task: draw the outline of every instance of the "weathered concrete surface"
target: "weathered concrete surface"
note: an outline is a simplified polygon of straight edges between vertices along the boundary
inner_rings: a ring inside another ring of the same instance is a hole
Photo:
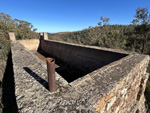
[[[112,51],[106,51],[98,48],[86,46],[74,44],[70,44],[62,42],[53,41],[47,40],[41,40],[42,51],[43,51],[53,56],[54,57],[59,59],[73,66],[74,66],[79,69],[85,70],[85,72],[91,72],[97,69],[114,61],[118,60],[123,57],[126,56],[127,56],[127,54],[114,52]]]
[[[72,86],[79,92],[87,92],[86,96],[91,93],[93,94],[91,98],[96,98],[95,95],[98,96],[99,94],[99,100],[95,106],[94,107],[98,112],[103,113],[119,113],[117,112],[126,113],[134,113],[139,109],[140,113],[146,113],[145,100],[144,93],[146,85],[146,82],[148,78],[148,74],[146,73],[146,69],[148,62],[148,58],[147,56],[144,60],[143,57],[145,56],[134,55],[130,55],[120,62],[120,61],[115,62],[108,66],[101,68],[101,69],[89,74],[89,77],[85,77],[84,79],[79,79],[71,83]],[[97,99],[92,99],[95,100]]]
[[[40,32],[39,35],[40,35],[40,39],[48,40],[48,33],[46,32]]]
[[[54,113],[52,112],[61,113],[61,112],[74,113],[79,112],[84,113],[88,113],[86,112],[93,113],[97,112],[104,113],[113,113],[111,112],[118,113],[118,112],[125,113],[133,113],[139,110],[140,113],[146,113],[145,103],[145,99],[143,94],[148,76],[146,69],[149,61],[149,57],[144,55],[132,54],[128,55],[128,56],[121,59],[103,67],[92,72],[68,84],[61,76],[56,73],[57,89],[57,93],[51,93],[45,88],[47,83],[47,78],[46,65],[30,52],[20,44],[18,43],[13,43],[12,48],[12,55],[15,78],[16,99],[20,112],[31,112],[40,113],[42,112],[47,113],[47,112]]]
[[[13,67],[14,67],[15,80],[16,98],[18,106],[20,112],[32,112],[39,113],[44,112],[46,113],[51,112],[58,111],[58,113],[62,110],[67,110],[69,113],[69,110],[71,111],[71,106],[73,107],[76,103],[75,99],[79,97],[79,95],[65,80],[56,73],[57,86],[57,90],[55,93],[51,93],[45,88],[47,85],[47,74],[46,67],[45,63],[42,62],[37,59],[36,57],[20,44],[18,43],[13,43],[12,48]],[[70,109],[67,109],[66,108],[61,106],[66,106],[66,104],[71,104],[69,100],[71,100],[74,105],[70,105]],[[80,109],[78,108],[76,109],[72,109],[72,111],[75,110]]]
[[[39,47],[39,39],[32,39],[28,40],[21,40],[17,41],[19,42],[27,48],[28,50],[33,51],[37,51]]]
[[[11,41],[16,41],[15,35],[14,32],[9,32],[9,36]]]
[[[48,33],[46,32],[44,32],[44,40],[48,40]]]

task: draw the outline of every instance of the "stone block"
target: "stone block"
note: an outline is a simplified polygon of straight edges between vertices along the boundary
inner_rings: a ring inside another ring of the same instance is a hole
[[[105,97],[101,96],[100,99],[101,97],[99,104],[94,106],[94,107],[96,110],[97,111],[103,110],[102,109],[105,105]]]
[[[109,103],[107,105],[107,111],[110,109],[116,100],[116,97],[113,97]]]

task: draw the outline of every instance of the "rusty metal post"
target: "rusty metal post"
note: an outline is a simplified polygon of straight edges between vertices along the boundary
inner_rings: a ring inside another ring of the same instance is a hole
[[[49,91],[52,92],[56,91],[56,85],[55,72],[55,59],[51,58],[46,58],[47,66],[48,77],[48,81]]]

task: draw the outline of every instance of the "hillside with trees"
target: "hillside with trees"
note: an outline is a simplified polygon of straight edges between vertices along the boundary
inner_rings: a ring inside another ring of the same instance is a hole
[[[100,20],[100,21],[96,27],[90,27],[81,31],[79,31],[63,34],[49,34],[49,39],[55,40],[68,42],[82,44],[87,45],[104,47],[113,48],[118,48],[126,50],[135,51],[140,53],[149,54],[150,54],[150,48],[148,48],[150,45],[150,16],[147,8],[137,8],[136,10],[135,19],[133,19],[132,24],[128,25],[110,25],[109,22],[110,19],[105,17],[101,17]]]
[[[146,54],[150,55],[150,13],[149,13],[147,8],[137,8],[136,11],[136,13],[132,22],[132,24],[128,25],[110,25],[109,22],[110,19],[105,17],[100,17],[100,21],[96,27],[90,27],[81,31],[79,31],[63,34],[49,34],[49,39],[53,40],[62,41],[73,43],[82,44],[87,45],[104,47],[117,49],[121,49],[129,51],[137,52],[141,54]],[[150,78],[147,83],[147,86],[145,94],[150,108]],[[150,63],[147,72],[149,72],[150,74]]]

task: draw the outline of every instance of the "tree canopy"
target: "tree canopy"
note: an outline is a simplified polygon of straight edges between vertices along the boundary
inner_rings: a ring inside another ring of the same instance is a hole
[[[15,32],[16,38],[17,39],[25,39],[38,38],[38,34],[36,32],[37,29],[32,27],[34,26],[30,23],[29,22],[17,19],[12,19],[10,15],[4,13],[0,13],[0,28],[1,32],[5,33],[7,36],[8,32]]]
[[[150,16],[147,8],[137,8],[136,11],[135,15],[135,19],[133,19],[132,24],[128,25],[110,25],[109,22],[110,19],[106,17],[101,16],[100,19],[100,23],[99,21],[98,26],[94,27],[90,26],[90,27],[81,31],[71,32],[73,33],[59,34],[51,34],[50,33],[49,38],[53,40],[65,41],[73,43],[76,43],[88,45],[105,47],[114,48],[118,48],[133,51],[140,52],[138,53],[150,54],[150,45]]]

